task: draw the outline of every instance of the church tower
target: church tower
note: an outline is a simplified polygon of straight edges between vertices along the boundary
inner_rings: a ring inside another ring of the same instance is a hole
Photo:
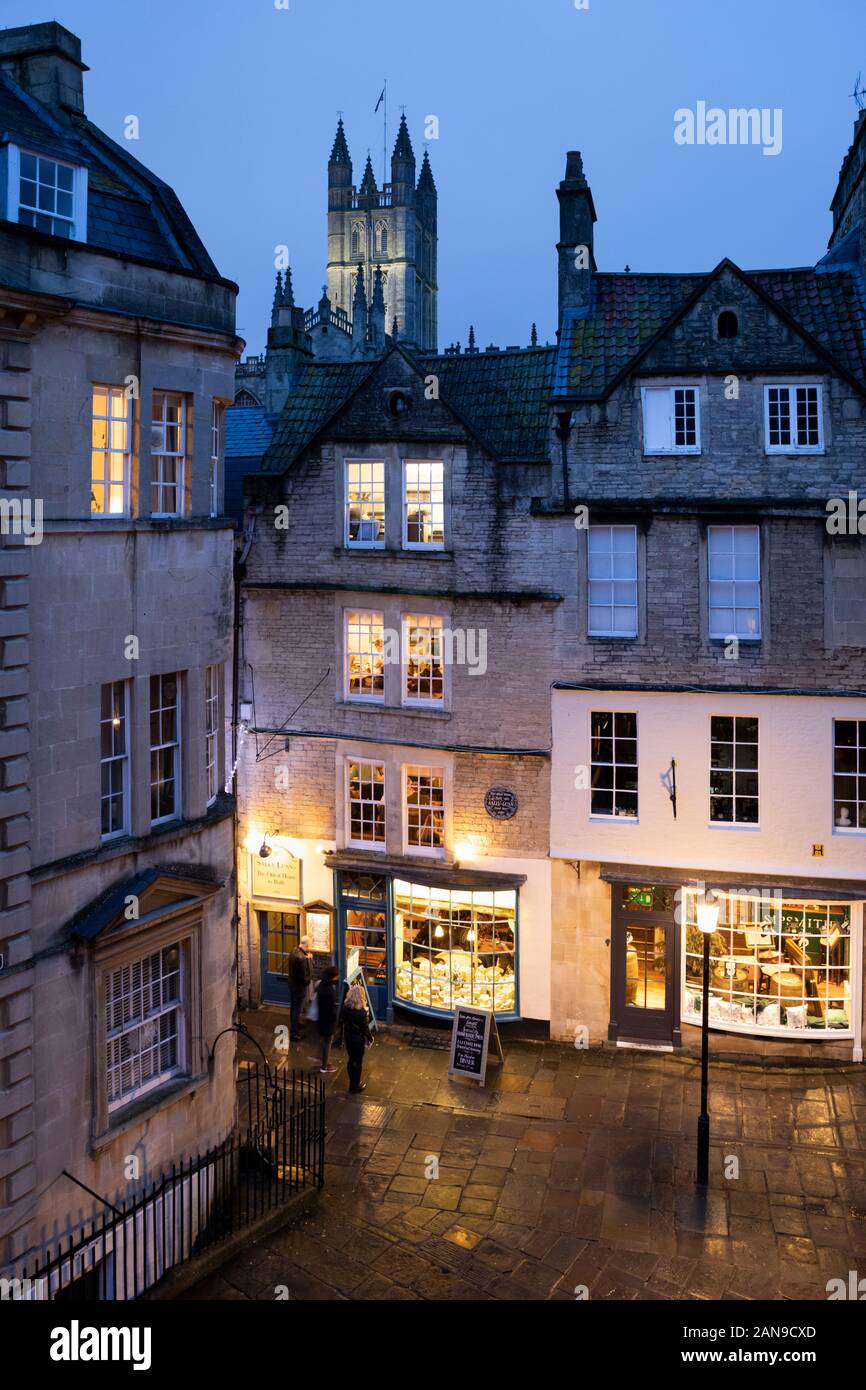
[[[416,163],[406,122],[402,115],[391,161],[391,179],[379,190],[369,154],[360,185],[355,188],[351,158],[340,118],[328,166],[328,244],[327,291],[332,309],[352,315],[360,270],[366,303],[379,307],[383,298],[386,332],[424,351],[437,350],[437,193],[426,151],[416,184]]]

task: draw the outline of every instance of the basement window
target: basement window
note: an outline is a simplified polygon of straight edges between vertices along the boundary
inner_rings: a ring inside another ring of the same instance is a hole
[[[87,232],[87,169],[13,146],[8,146],[7,219],[41,232],[70,240],[85,241]]]

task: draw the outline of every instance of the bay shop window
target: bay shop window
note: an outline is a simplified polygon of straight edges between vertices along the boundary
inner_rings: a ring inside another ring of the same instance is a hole
[[[725,893],[721,896],[718,926],[710,938],[709,1023],[714,1028],[760,1035],[803,1037],[851,1035],[856,956],[850,903],[797,901],[774,895]],[[683,1023],[701,1023],[703,971],[703,939],[697,923],[698,890],[683,889],[682,898],[684,922]]]
[[[430,887],[396,879],[394,886],[395,938],[395,993],[397,1000],[427,1009],[452,1010],[461,1004],[508,1014],[515,1010],[515,933],[516,899],[515,891],[491,892]]]
[[[410,878],[358,868],[338,872],[338,957],[341,970],[348,979],[359,969],[363,970],[376,1017],[390,1018],[394,1006],[425,1013],[449,1015],[459,1004],[490,1010],[502,1018],[518,1018],[517,974],[518,932],[518,888],[480,883],[471,887],[436,881],[421,872]]]

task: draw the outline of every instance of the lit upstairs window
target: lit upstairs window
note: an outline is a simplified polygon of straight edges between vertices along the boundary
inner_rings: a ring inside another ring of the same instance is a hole
[[[87,171],[83,168],[11,146],[9,146],[7,218],[38,231],[66,239],[86,241],[87,201]]]

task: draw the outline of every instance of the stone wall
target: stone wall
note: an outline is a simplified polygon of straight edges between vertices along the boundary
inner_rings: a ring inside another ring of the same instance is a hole
[[[20,1252],[27,1240],[27,1228],[22,1223],[16,1236],[5,1233],[10,1217],[23,1210],[35,1187],[34,1083],[33,1078],[33,997],[31,887],[28,873],[31,861],[30,718],[30,576],[32,547],[11,529],[0,537],[0,956],[0,1223],[0,1266]],[[31,409],[31,346],[25,334],[6,330],[0,337],[0,498],[11,503],[30,499]]]

